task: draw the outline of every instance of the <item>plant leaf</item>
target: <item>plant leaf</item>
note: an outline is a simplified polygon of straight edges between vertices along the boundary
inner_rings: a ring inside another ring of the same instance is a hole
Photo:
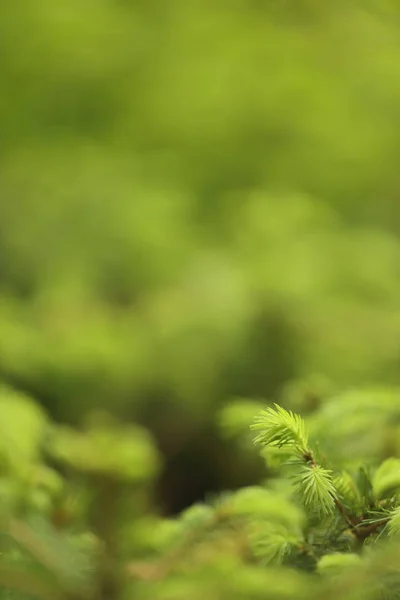
[[[270,407],[266,410],[262,410],[259,415],[255,418],[255,422],[251,427],[252,430],[261,432],[256,436],[254,442],[265,446],[274,446],[280,448],[292,448],[296,451],[302,453],[306,453],[308,444],[308,436],[305,424],[302,418],[298,415],[290,411],[287,411],[275,403],[274,408]]]
[[[334,497],[336,496],[336,491],[332,481],[331,471],[327,470],[320,466],[304,466],[298,474],[294,476],[295,484],[295,494],[307,509],[317,512],[320,516],[325,515],[329,515],[333,513],[335,509]]]
[[[389,458],[383,462],[377,470],[372,480],[372,484],[374,495],[377,499],[382,499],[400,488],[400,459],[396,458]]]

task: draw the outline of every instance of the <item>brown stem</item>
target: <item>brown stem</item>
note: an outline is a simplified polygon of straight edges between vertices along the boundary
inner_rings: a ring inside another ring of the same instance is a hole
[[[316,467],[317,465],[315,459],[311,450],[308,450],[303,454],[303,458],[305,462],[309,464],[313,467]]]
[[[353,516],[349,515],[347,511],[343,505],[337,497],[333,496],[334,503],[346,522],[353,531],[356,527],[357,526],[357,522],[355,518]]]
[[[368,537],[374,533],[381,527],[385,525],[390,521],[390,517],[386,517],[374,523],[368,524],[363,525],[362,523],[357,526],[352,531],[359,541],[364,541]]]

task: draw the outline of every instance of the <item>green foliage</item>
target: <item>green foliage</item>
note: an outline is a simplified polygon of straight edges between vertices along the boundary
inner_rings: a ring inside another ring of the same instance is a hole
[[[2,472],[9,469],[14,472],[20,472],[30,464],[34,463],[39,457],[40,445],[47,427],[47,417],[42,409],[28,397],[9,388],[2,386],[0,390],[0,410],[2,416],[0,426],[0,451]]]
[[[396,456],[398,452],[398,432],[400,412],[400,406],[398,402],[399,388],[370,386],[354,390],[350,390],[334,395],[309,417],[310,439],[326,440],[325,445],[326,451],[335,453],[336,460],[356,468],[366,460],[373,462],[377,460],[382,460],[392,455]],[[331,428],[333,423],[337,423],[340,418],[340,427]],[[347,453],[351,447],[351,456]]]
[[[382,499],[400,491],[400,459],[394,458],[389,458],[381,464],[379,468],[376,471],[373,478],[372,483],[374,494],[377,499]]]
[[[261,411],[250,426],[259,449],[272,448],[283,457],[263,484],[244,487],[218,495],[208,502],[194,504],[174,517],[163,517],[152,504],[151,490],[159,469],[159,455],[149,433],[138,426],[122,424],[103,412],[89,415],[80,429],[57,425],[46,418],[40,435],[35,434],[35,450],[24,454],[25,468],[21,478],[18,469],[6,470],[1,475],[3,485],[15,482],[20,493],[10,497],[1,524],[0,590],[4,590],[4,597],[70,600],[134,598],[173,599],[189,594],[198,599],[206,593],[217,599],[222,597],[297,600],[301,598],[316,599],[332,593],[338,600],[395,598],[400,589],[400,575],[395,558],[400,548],[398,458],[392,457],[378,464],[365,464],[358,468],[336,469],[334,456],[328,459],[320,446],[315,452],[309,445],[306,420],[276,404]],[[46,503],[22,500],[39,491],[46,495]],[[35,403],[26,397],[26,415],[35,414]],[[34,477],[26,478],[27,467]],[[61,470],[55,471],[54,460]]]
[[[334,475],[332,482],[336,491],[337,496],[346,507],[356,513],[360,508],[362,504],[361,492],[360,492],[354,479],[349,472],[343,471]]]
[[[338,1],[216,0],[201,3],[184,0],[16,0],[0,3],[0,85],[0,600],[201,600],[381,599],[399,597],[400,408],[399,397],[400,277],[399,161],[400,76],[399,5],[393,0]],[[254,453],[253,432],[262,456]]]
[[[297,548],[301,546],[303,539],[301,535],[296,535],[288,528],[278,524],[269,524],[266,526],[258,525],[255,529],[255,531],[251,538],[252,546],[255,557],[261,559],[264,564],[282,564],[290,554],[293,548]]]
[[[271,408],[261,411],[251,429],[261,432],[255,437],[255,443],[267,446],[289,449],[306,463],[295,475],[295,492],[306,508],[327,515],[331,514],[334,510],[334,499],[336,492],[332,482],[332,475],[330,471],[315,463],[312,451],[308,448],[308,436],[303,419],[298,415],[286,410],[276,404]]]
[[[397,507],[397,508],[393,510],[390,521],[388,526],[390,535],[398,535],[400,532],[400,507]]]
[[[305,507],[312,511],[320,513],[323,515],[328,515],[334,512],[334,498],[336,494],[336,490],[332,482],[331,472],[318,465],[309,467],[307,466],[301,468],[295,480],[295,492],[300,498]]]
[[[263,408],[263,402],[250,401],[246,399],[237,399],[224,406],[219,413],[219,425],[224,436],[231,440],[239,437],[243,437],[247,425],[252,419],[255,413],[256,413]]]
[[[275,404],[275,408],[270,408],[261,412],[252,428],[261,431],[255,439],[255,443],[280,447],[292,448],[296,452],[302,454],[307,453],[308,441],[308,437],[304,422],[299,416],[290,412]]]
[[[79,432],[67,427],[57,427],[49,444],[49,451],[54,459],[77,470],[97,476],[113,477],[130,482],[139,482],[155,475],[159,466],[159,457],[149,436],[148,432],[137,426],[130,425],[124,428],[115,423],[101,422],[90,423],[85,431]]]
[[[229,510],[229,514],[238,516],[245,515],[252,519],[265,519],[269,522],[282,524],[295,529],[301,529],[304,519],[303,512],[295,505],[284,494],[261,487],[252,486],[254,487],[243,488],[237,491],[230,499],[226,501],[225,510]]]
[[[397,546],[391,547],[388,540],[397,538],[399,527],[398,519],[400,503],[398,474],[399,470],[398,458],[389,458],[371,473],[369,465],[362,466],[353,475],[348,471],[339,471],[335,473],[318,464],[313,451],[303,445],[295,461],[290,461],[295,481],[292,498],[306,507],[308,525],[303,526],[303,538],[294,539],[290,532],[282,529],[264,537],[267,556],[281,562],[300,564],[295,556],[303,551],[315,561],[314,568],[329,581],[329,586],[337,586],[340,597],[344,574],[349,573],[349,583],[359,581],[367,594],[367,569],[375,569],[368,594],[372,598],[396,598],[400,592],[398,568],[389,565],[378,567],[381,553],[398,551]],[[259,424],[262,417],[265,436],[262,430],[254,440],[258,443],[286,448],[289,431],[304,431],[305,427],[299,416],[280,410],[275,404],[275,409],[261,412],[261,417],[256,418],[257,429],[263,429]],[[276,431],[276,420],[282,414],[280,431],[271,436],[271,430]],[[352,542],[342,536],[347,530],[353,538]],[[296,444],[292,442],[293,449],[297,450]],[[296,435],[292,435],[292,440],[297,440]],[[386,538],[386,545],[381,544]]]
[[[343,569],[350,569],[359,565],[363,563],[359,555],[351,553],[345,554],[337,553],[335,554],[327,554],[320,559],[317,566],[320,573],[324,575],[330,575],[335,572],[340,575]]]

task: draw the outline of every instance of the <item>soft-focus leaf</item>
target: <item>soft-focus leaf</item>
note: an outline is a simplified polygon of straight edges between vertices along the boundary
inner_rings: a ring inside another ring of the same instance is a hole
[[[36,462],[39,456],[40,448],[47,430],[47,418],[41,407],[28,397],[3,386],[0,390],[0,459],[3,463],[3,469],[9,467],[23,473],[29,463]]]
[[[270,522],[283,524],[294,529],[301,528],[305,521],[305,517],[302,510],[281,494],[259,487],[253,487],[243,488],[235,493],[227,504],[227,510],[233,516],[246,516],[250,518],[266,520]]]
[[[373,492],[378,499],[382,498],[400,489],[400,459],[390,458],[381,464],[375,473],[372,480]]]
[[[327,554],[320,559],[318,563],[318,571],[322,574],[326,575],[337,574],[346,569],[350,569],[360,567],[362,564],[362,560],[360,556],[356,554],[343,554],[338,553],[334,554]]]
[[[80,432],[67,427],[59,427],[55,430],[50,448],[55,459],[84,472],[106,476],[126,481],[141,481],[153,478],[159,467],[159,456],[150,435],[142,428],[133,425],[125,426],[103,426],[90,428],[84,432]]]

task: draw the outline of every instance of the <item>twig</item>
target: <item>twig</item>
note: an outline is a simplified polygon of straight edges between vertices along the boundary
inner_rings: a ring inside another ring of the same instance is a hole
[[[358,540],[363,541],[368,537],[374,533],[381,527],[385,525],[390,521],[391,517],[386,517],[374,523],[368,524],[362,524],[362,522],[354,528],[353,532],[356,536]]]

